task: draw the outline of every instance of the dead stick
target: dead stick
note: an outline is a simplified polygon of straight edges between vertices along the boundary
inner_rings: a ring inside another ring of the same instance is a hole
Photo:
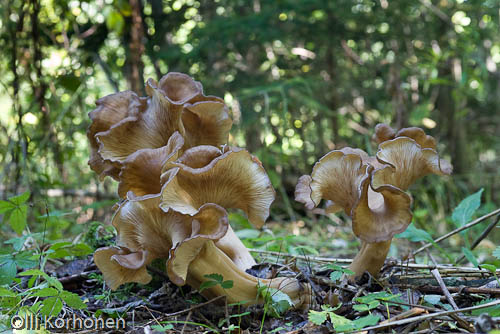
[[[481,309],[493,306],[500,304],[500,299],[492,302],[484,304],[466,308],[459,309],[457,310],[445,311],[409,318],[396,321],[390,323],[373,326],[345,333],[350,333],[361,332],[389,327],[420,321],[441,316],[445,316],[461,312],[467,312],[479,309]]]
[[[482,240],[488,236],[488,235],[498,223],[500,220],[500,215],[498,215],[496,219],[491,223],[473,243],[471,246],[470,250],[473,250]],[[465,255],[463,255],[458,259],[457,259],[455,263],[457,264],[461,262],[465,257]]]
[[[443,293],[454,310],[455,310],[459,309],[454,300],[446,286],[440,274],[438,269],[433,269],[431,272],[433,276],[434,276],[440,287]]]
[[[413,251],[413,255],[417,254],[436,243],[438,243],[460,232],[478,224],[491,217],[496,215],[500,213],[500,209],[497,209],[467,224],[448,233],[436,239],[433,243],[429,243],[423,246],[414,252]]]
[[[491,272],[489,270],[467,267],[454,267],[450,265],[431,265],[411,263],[394,263],[388,262],[385,266],[392,267],[399,267],[417,269],[432,269],[436,268],[447,271],[452,272],[484,273],[487,274]],[[273,256],[277,256],[290,258],[294,258],[313,262],[326,263],[337,263],[350,264],[352,261],[352,259],[337,258],[329,257],[306,256],[302,255],[296,255],[285,253],[255,249],[249,249],[250,252]],[[497,274],[500,274],[500,267],[497,271]]]
[[[500,295],[500,289],[490,288],[465,287],[464,287],[448,287],[448,292],[459,293],[472,293],[481,294]],[[440,287],[436,286],[426,285],[420,286],[416,286],[408,284],[396,284],[393,286],[396,286],[404,288],[408,288],[421,291],[421,292],[432,293],[441,293],[442,291]]]

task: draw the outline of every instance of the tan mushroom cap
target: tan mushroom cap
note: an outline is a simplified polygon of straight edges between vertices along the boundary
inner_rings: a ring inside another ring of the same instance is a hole
[[[225,208],[235,208],[243,210],[252,224],[258,227],[262,226],[269,215],[269,208],[275,197],[275,193],[271,183],[260,161],[245,150],[236,148],[226,148],[222,150],[209,146],[199,146],[186,151],[184,155],[175,162],[167,164],[166,172],[161,176],[164,183],[162,191],[162,199],[161,208],[167,212],[173,210],[184,214],[195,215],[203,203],[215,203]]]
[[[391,185],[405,191],[419,178],[428,174],[449,175],[452,171],[452,167],[447,161],[440,159],[436,151],[430,148],[423,148],[414,140],[408,137],[400,137],[384,142],[379,145],[379,149],[376,155],[378,160],[387,166],[378,169],[373,173],[372,186],[376,189],[384,185]]]
[[[428,148],[436,150],[436,142],[434,138],[430,135],[426,135],[424,131],[420,128],[416,127],[410,127],[408,128],[403,128],[397,132],[396,137],[407,137],[412,139],[419,145],[423,148]]]
[[[87,133],[91,144],[91,157],[89,163],[92,169],[98,173],[102,179],[108,174],[117,180],[123,162],[133,153],[142,149],[154,149],[164,147],[173,133],[177,131],[185,137],[186,147],[203,144],[214,145],[226,144],[229,130],[232,124],[223,100],[216,97],[203,95],[202,85],[185,74],[177,73],[168,73],[158,83],[151,79],[146,82],[146,90],[148,97],[140,99],[134,92],[125,92],[112,95],[99,100],[97,109],[89,113],[92,123]],[[187,134],[182,120],[186,120]]]
[[[172,282],[177,285],[185,285],[190,263],[196,258],[204,246],[207,241],[216,241],[222,238],[226,233],[229,225],[226,211],[222,208],[215,204],[205,204],[200,209],[197,214],[193,217],[190,230],[185,230],[182,232],[189,232],[189,234],[183,233],[178,233],[172,234],[172,241],[173,247],[170,251],[170,256],[167,262],[167,273]]]
[[[360,199],[356,204],[352,211],[352,226],[354,234],[363,241],[371,243],[385,241],[392,239],[395,234],[402,233],[412,221],[412,214],[410,208],[412,200],[410,196],[398,188],[388,185],[380,187],[374,191],[370,186],[370,178],[365,178],[360,185]]]
[[[389,125],[382,123],[380,123],[375,126],[375,132],[372,139],[378,144],[388,140],[394,139],[396,135],[396,131],[391,127]]]
[[[395,130],[388,125],[383,123],[378,123],[375,128],[375,133],[373,139],[379,144],[386,141],[394,139],[400,137],[407,137],[412,139],[423,148],[429,148],[436,149],[436,143],[435,139],[431,136],[425,134],[424,130],[417,127],[413,127],[403,128],[396,132]]]
[[[90,145],[90,158],[88,164],[101,178],[108,175],[116,179],[118,178],[119,168],[108,161],[106,161],[98,154],[99,144],[94,136],[98,133],[108,131],[112,126],[129,117],[135,118],[141,112],[145,109],[145,100],[139,98],[133,91],[126,91],[109,95],[96,101],[97,108],[88,114],[92,122],[87,131],[87,135]]]
[[[206,204],[201,207],[196,215],[191,216],[173,212],[165,213],[158,207],[160,200],[159,195],[139,198],[128,198],[118,208],[112,222],[117,231],[117,247],[110,247],[96,251],[95,256],[96,264],[102,272],[108,285],[114,289],[125,282],[136,282],[146,284],[146,273],[150,277],[145,268],[153,259],[160,258],[168,259],[167,264],[169,278],[176,284],[180,285],[184,284],[187,271],[190,263],[197,255],[207,240],[217,241],[225,235],[229,225],[226,210],[215,204]]]
[[[146,265],[152,260],[148,257],[147,251],[141,250],[137,252],[132,252],[124,247],[104,247],[96,250],[94,254],[94,262],[101,271],[104,279],[108,285],[112,290],[116,290],[122,284],[133,282],[144,284],[146,284],[150,282],[152,278],[146,269]]]
[[[162,169],[165,164],[178,158],[180,150],[185,142],[179,132],[175,132],[169,139],[167,145],[156,149],[142,149],[133,153],[125,159],[119,176],[118,195],[124,199],[129,191],[133,192],[135,196],[143,196],[149,194],[158,194],[161,190],[161,184],[160,180]]]
[[[227,143],[228,135],[233,123],[230,117],[226,106],[223,102],[211,101],[202,101],[185,107],[182,114],[182,120],[186,133],[186,141],[187,147],[192,147],[200,145],[211,145],[218,146]]]
[[[350,153],[346,153],[337,150],[330,152],[321,158],[314,166],[311,176],[305,175],[300,178],[295,191],[295,199],[300,202],[304,203],[308,209],[312,209],[320,204],[321,199],[329,200],[328,212],[334,212],[341,208],[350,216],[353,207],[357,202],[360,196],[359,192],[360,190],[359,186],[363,180],[369,177],[367,170],[368,165],[362,163],[362,159],[358,154]]]

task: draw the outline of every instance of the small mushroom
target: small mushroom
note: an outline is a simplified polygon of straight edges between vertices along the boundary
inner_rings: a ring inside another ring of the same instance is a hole
[[[376,157],[371,157],[362,150],[349,148],[329,152],[315,164],[312,173],[301,177],[296,187],[295,197],[297,201],[304,203],[307,209],[312,209],[320,204],[321,199],[327,199],[327,212],[345,211],[352,219],[353,233],[362,240],[361,248],[350,266],[355,278],[367,271],[376,277],[383,265],[393,237],[407,228],[413,218],[410,208],[412,201],[410,195],[405,192],[417,179],[428,174],[447,175],[451,173],[452,167],[447,161],[440,159],[435,149],[435,140],[417,128],[408,128],[396,132],[385,124],[378,124],[374,138],[380,143]]]
[[[102,178],[108,175],[117,180],[122,165],[129,156],[142,149],[155,149],[165,146],[173,133],[177,131],[184,137],[186,145],[183,149],[202,144],[217,145],[225,144],[232,124],[223,100],[217,97],[203,95],[202,85],[185,74],[171,72],[164,76],[158,83],[151,79],[147,80],[146,87],[147,97],[138,97],[135,93],[128,91],[107,96],[97,101],[97,108],[89,113],[92,123],[87,132],[91,148],[90,167]]]

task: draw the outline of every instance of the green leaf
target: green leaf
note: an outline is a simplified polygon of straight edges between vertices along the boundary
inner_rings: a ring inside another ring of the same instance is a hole
[[[6,201],[0,200],[0,214],[4,214],[6,212],[15,208],[17,206],[12,203],[8,201]]]
[[[228,280],[224,281],[221,285],[223,289],[230,289],[234,286],[234,282],[231,280]]]
[[[16,293],[6,288],[0,287],[0,297],[16,297]]]
[[[480,189],[479,191],[467,197],[454,209],[451,217],[454,223],[459,227],[460,227],[468,223],[471,219],[475,212],[479,207],[481,203],[481,196],[484,189]]]
[[[497,267],[495,265],[491,264],[481,264],[480,267],[489,271],[495,274],[496,273]]]
[[[109,30],[113,30],[118,33],[120,34],[122,32],[125,25],[125,21],[123,17],[118,11],[113,10],[108,13],[108,14],[106,18],[106,25]]]
[[[423,241],[432,242],[433,240],[432,236],[427,232],[421,229],[416,228],[412,222],[404,232],[399,234],[394,237],[399,238],[405,238],[409,240],[409,241],[416,242]]]
[[[63,285],[62,284],[57,278],[46,275],[44,277],[49,284],[50,285],[60,291],[64,290],[63,289]]]
[[[200,292],[204,291],[205,290],[215,286],[219,284],[219,282],[212,280],[207,280],[209,281],[204,281],[200,286],[198,290]]]
[[[469,262],[470,262],[476,267],[480,266],[476,258],[473,253],[473,252],[468,249],[464,247],[462,247],[462,251],[465,256]]]
[[[56,296],[60,293],[56,289],[48,287],[37,291],[33,294],[33,296],[38,297],[49,297]]]
[[[204,277],[215,281],[219,283],[222,283],[223,281],[223,276],[219,274],[215,273],[211,274],[204,275]]]
[[[432,295],[424,295],[424,300],[428,303],[434,305],[435,305],[439,304],[441,299],[441,295],[434,295],[430,294]]]
[[[499,246],[494,250],[492,255],[496,257],[496,258],[500,260],[500,246]]]
[[[24,229],[26,225],[27,216],[27,212],[28,206],[24,204],[15,208],[11,211],[10,218],[10,224],[13,230],[20,235]]]
[[[17,272],[17,268],[16,264],[13,259],[7,259],[7,260],[0,264],[0,285],[9,284],[13,281],[16,276]]]
[[[44,272],[38,269],[30,269],[23,272],[19,273],[19,276],[42,276],[44,277],[48,275]]]
[[[334,271],[332,272],[331,272],[330,276],[330,280],[336,282],[334,281],[339,281],[343,274],[341,271]]]
[[[353,321],[353,323],[356,329],[361,329],[365,327],[372,326],[376,325],[379,321],[380,320],[380,316],[378,315],[373,315],[371,314],[364,317],[362,317]]]
[[[60,298],[56,297],[49,297],[43,301],[43,305],[40,311],[43,315],[50,316],[57,316],[60,312],[62,310],[63,304]]]
[[[161,325],[152,325],[151,327],[154,331],[165,332],[168,330],[171,330],[175,327],[171,324],[167,324],[163,326]]]
[[[320,325],[324,323],[327,319],[328,313],[324,311],[318,311],[310,310],[308,314],[308,320],[317,325]]]
[[[401,295],[399,294],[394,295],[384,291],[380,291],[382,292],[371,293],[365,296],[359,297],[354,298],[354,301],[360,303],[369,304],[374,301],[377,300],[388,301],[396,299]]]
[[[345,328],[343,327],[349,328],[346,330],[349,330],[353,328],[352,321],[342,316],[336,314],[332,312],[329,312],[330,320],[336,331],[341,332],[340,328]]]
[[[485,308],[471,311],[471,315],[474,316],[478,316],[484,313],[488,313],[491,317],[500,317],[500,303],[499,305],[495,305]],[[480,305],[489,303],[495,301],[494,299],[486,299],[474,305]]]
[[[27,191],[22,194],[9,198],[9,200],[17,206],[19,206],[22,204],[23,204],[29,199],[30,195],[30,191]]]
[[[285,312],[294,305],[292,301],[288,295],[279,290],[263,285],[259,281],[257,287],[258,285],[258,296],[262,296],[265,302],[265,306],[268,310],[271,316],[278,317]]]
[[[27,269],[35,267],[38,263],[36,257],[33,253],[29,251],[25,251],[16,255],[14,259],[18,267],[22,269]]]
[[[80,296],[74,293],[67,291],[62,291],[60,295],[60,296],[65,303],[70,307],[76,309],[83,309],[87,308],[87,305],[81,300]]]

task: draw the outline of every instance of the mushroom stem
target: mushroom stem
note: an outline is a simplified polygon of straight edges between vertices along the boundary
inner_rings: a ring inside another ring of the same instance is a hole
[[[187,283],[194,288],[198,288],[202,283],[208,279],[203,276],[216,273],[222,275],[224,281],[230,280],[233,281],[233,287],[228,289],[223,289],[221,285],[217,285],[201,292],[205,297],[210,298],[221,295],[226,295],[228,302],[232,303],[239,302],[243,302],[248,305],[263,303],[263,299],[257,297],[258,283],[281,291],[289,296],[293,303],[295,308],[306,309],[311,302],[311,287],[307,284],[299,283],[297,279],[285,277],[280,277],[272,279],[261,279],[248,274],[238,268],[228,256],[223,251],[216,247],[213,241],[208,241],[200,252],[197,258],[191,262],[188,272]]]
[[[243,271],[252,267],[256,263],[249,251],[235,233],[231,226],[228,226],[228,229],[225,235],[221,239],[216,242],[216,246],[224,252],[228,256],[229,256],[236,266]]]
[[[362,242],[361,248],[358,253],[349,267],[350,270],[355,273],[350,277],[352,279],[361,276],[367,270],[371,275],[376,276],[378,275],[384,263],[390,248],[392,238],[391,240],[379,242],[372,243]]]

